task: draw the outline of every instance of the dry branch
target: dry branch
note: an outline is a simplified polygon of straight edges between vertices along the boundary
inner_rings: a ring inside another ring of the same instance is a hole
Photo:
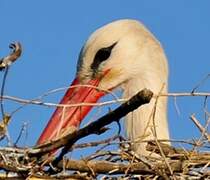
[[[166,144],[162,143],[158,143],[160,144],[163,151],[166,156],[167,157],[175,159],[179,159],[181,160],[185,159],[190,160],[195,162],[198,161],[202,162],[204,159],[205,163],[210,162],[210,152],[199,152],[181,149],[182,148],[175,148]],[[160,150],[157,147],[156,143],[153,141],[147,143],[147,149],[148,151],[157,152],[155,153],[160,154]]]
[[[122,163],[113,163],[105,161],[89,161],[87,162],[83,160],[77,161],[79,160],[71,160],[69,159],[64,162],[65,163],[61,162],[57,165],[61,167],[64,165],[65,168],[71,170],[78,170],[82,172],[91,172],[90,169],[91,168],[95,173],[104,174],[122,174],[129,169],[134,173],[137,174],[153,173],[151,169],[148,169],[148,167],[142,163],[137,164],[133,164],[132,167],[128,167],[131,165],[127,165]]]
[[[112,100],[104,102],[94,103],[85,103],[67,104],[69,105],[64,104],[60,104],[48,102],[44,102],[40,100],[39,99],[41,98],[31,99],[33,100],[21,98],[12,96],[4,95],[1,98],[5,100],[8,100],[22,104],[27,104],[43,106],[50,107],[70,107],[87,106],[103,106],[112,104],[117,103],[122,103],[127,101],[128,99],[117,98],[116,100]],[[191,96],[198,97],[209,97],[210,95],[210,93],[206,92],[201,92],[185,93],[182,92],[178,93],[161,93],[157,95],[154,94],[153,97],[155,97],[155,98],[159,96],[160,97],[193,97]],[[68,89],[70,87],[66,88],[59,88],[63,90],[65,89]],[[81,85],[79,86],[83,86],[85,85]],[[95,87],[93,86],[93,88],[97,88]]]
[[[95,161],[77,160],[67,159],[59,162],[58,167],[63,168],[67,170],[73,170],[83,172],[87,172],[91,173],[93,171],[97,174],[134,174],[149,175],[153,174],[154,175],[159,172],[165,173],[169,175],[168,169],[164,161],[160,159],[159,160],[149,159],[146,164],[145,162],[127,163],[114,163],[106,161]],[[169,164],[175,174],[184,173],[190,175],[192,168],[199,168],[204,166],[208,167],[210,164],[208,164],[210,161],[210,152],[204,153],[200,153],[192,151],[187,151],[169,146],[170,145],[160,143],[162,149],[168,159]],[[159,149],[155,142],[148,142],[147,150],[160,154]],[[150,166],[148,166],[148,161],[150,164]],[[206,174],[206,172],[202,175]]]
[[[131,99],[124,103],[119,107],[115,110],[110,112],[96,121],[79,130],[65,136],[57,140],[46,143],[42,145],[40,145],[34,148],[34,150],[38,150],[34,155],[42,154],[50,152],[59,148],[65,146],[65,149],[63,151],[62,156],[66,153],[67,153],[71,146],[78,140],[89,135],[94,134],[100,134],[102,129],[105,126],[113,122],[118,121],[127,114],[132,111],[136,109],[140,106],[149,102],[152,97],[153,93],[150,90],[144,89],[131,98]],[[33,153],[32,153],[28,155],[33,155]]]
[[[11,65],[13,63],[19,58],[22,52],[22,48],[20,43],[18,42],[14,42],[16,43],[11,43],[9,47],[13,50],[12,53],[5,57],[1,59],[0,60],[0,71]]]
[[[205,138],[209,141],[210,141],[210,136],[207,132],[206,128],[203,127],[197,119],[196,120],[195,114],[194,114],[190,116],[190,118],[197,127],[201,133],[203,135],[204,135]]]
[[[122,163],[114,163],[106,161],[89,161],[87,162],[83,160],[73,160],[68,159],[63,161],[65,161],[66,162],[61,161],[58,165],[58,167],[67,169],[68,170],[73,170],[83,172],[87,172],[91,173],[91,171],[94,171],[94,173],[99,174],[130,174],[130,173],[134,174],[138,174],[145,175],[154,174],[158,171],[165,171],[168,175],[169,173],[166,166],[164,162],[151,162],[152,168],[146,164],[142,162],[134,163],[131,164],[127,163],[128,164]],[[182,163],[179,161],[175,160],[171,160],[170,163],[171,168],[172,166],[173,172],[178,172],[182,171]]]

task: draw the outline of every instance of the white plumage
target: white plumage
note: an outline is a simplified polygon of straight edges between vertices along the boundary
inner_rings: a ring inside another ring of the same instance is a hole
[[[122,88],[124,98],[128,98],[132,96],[142,89],[147,88],[151,90],[156,94],[160,92],[167,93],[168,68],[166,56],[160,44],[152,34],[139,22],[135,20],[118,20],[102,27],[94,32],[87,41],[80,54],[77,75],[83,84],[88,81],[93,77],[93,71],[92,66],[95,55],[101,48],[108,47],[113,44],[116,43],[110,54],[109,58],[102,62],[97,67],[97,71],[96,75],[100,76],[104,71],[109,70],[109,73],[100,81],[99,88],[107,89],[108,90],[118,88]],[[168,125],[167,120],[167,97],[160,97],[157,102],[156,110],[153,124],[153,116],[155,103],[156,99],[154,97],[149,104],[141,107],[135,111],[127,115],[125,119],[125,126],[128,138],[133,141],[135,141],[133,148],[138,154],[147,155],[147,152],[145,148],[145,143],[141,143],[142,140],[150,140],[155,138],[154,135],[157,134],[157,139],[169,139]],[[154,131],[155,127],[156,134]]]

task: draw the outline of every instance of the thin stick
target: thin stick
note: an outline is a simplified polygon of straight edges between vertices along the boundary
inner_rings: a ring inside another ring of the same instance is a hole
[[[3,76],[2,84],[1,89],[1,97],[3,97],[5,88],[6,80],[8,73],[9,69],[8,65],[5,70],[5,72]],[[5,114],[4,110],[3,99],[2,98],[0,99],[1,105],[1,110],[2,116],[4,119]]]
[[[2,99],[9,100],[22,104],[29,104],[45,106],[50,107],[68,107],[85,106],[103,106],[111,104],[118,103],[126,102],[129,99],[124,98],[120,98],[116,100],[106,101],[107,102],[91,103],[82,103],[66,105],[64,104],[59,104],[55,103],[45,102],[38,100],[33,100],[35,99],[30,100],[16,97],[12,96],[5,95],[1,97]],[[210,96],[210,93],[204,92],[201,92],[197,93],[166,93],[157,95],[153,95],[154,98],[157,98],[157,96],[162,97],[190,97],[194,96],[201,97]]]
[[[202,134],[203,135],[204,135],[207,140],[210,141],[210,136],[206,131],[206,130],[195,117],[195,114],[194,114],[190,116],[190,118],[194,123],[195,124]]]

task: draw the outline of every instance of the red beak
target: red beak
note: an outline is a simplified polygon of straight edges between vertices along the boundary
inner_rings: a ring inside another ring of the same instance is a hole
[[[58,107],[53,114],[47,125],[41,135],[37,142],[37,144],[41,144],[46,142],[50,140],[53,140],[61,136],[72,128],[74,129],[79,127],[77,126],[79,126],[81,122],[90,110],[91,110],[92,106],[76,106],[72,107]],[[105,91],[100,91],[95,88],[91,87],[77,86],[77,87],[68,89],[60,103],[61,104],[67,105],[79,103],[95,103],[101,96],[105,95]],[[99,79],[93,79],[95,80],[91,80],[85,85],[89,85],[97,87],[100,81]],[[71,86],[80,85],[79,81],[77,78],[72,82]]]

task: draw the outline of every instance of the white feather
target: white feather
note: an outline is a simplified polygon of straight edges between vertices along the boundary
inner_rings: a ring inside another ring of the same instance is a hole
[[[81,79],[90,78],[92,73],[90,67],[96,53],[100,48],[107,47],[116,42],[117,43],[113,50],[109,59],[99,66],[100,73],[108,69],[111,71],[102,80],[98,86],[104,89],[112,89],[116,87],[121,87],[123,90],[123,96],[127,98],[131,97],[143,88],[149,88],[156,94],[160,93],[161,88],[163,93],[167,93],[168,66],[166,57],[160,44],[155,38],[142,24],[135,20],[120,20],[104,26],[93,33],[87,41],[84,47],[79,60],[78,75]],[[144,155],[148,154],[145,148],[145,143],[141,143],[142,140],[151,140],[155,139],[154,126],[152,116],[156,99],[154,97],[148,105],[145,105],[133,112],[128,114],[125,119],[125,126],[127,134],[130,140],[135,141],[140,141],[133,146],[135,151],[140,154]],[[167,97],[160,97],[157,102],[155,117],[154,119],[157,136],[158,139],[169,139],[168,125],[167,120]]]

